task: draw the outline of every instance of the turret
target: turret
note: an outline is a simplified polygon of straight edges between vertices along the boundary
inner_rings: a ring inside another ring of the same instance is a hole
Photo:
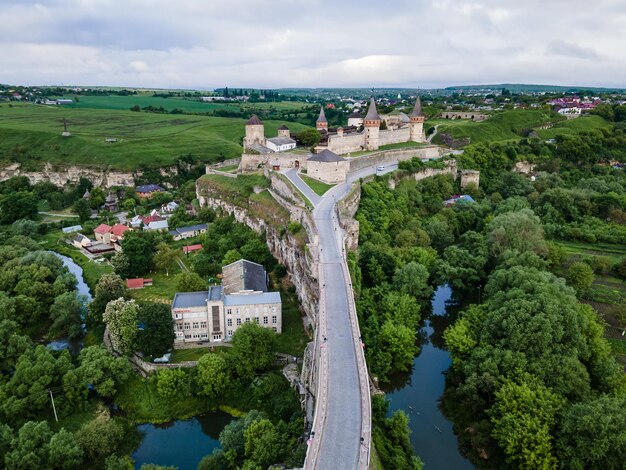
[[[290,138],[290,132],[289,128],[285,125],[282,125],[282,126],[278,128],[278,134],[277,132],[278,137],[283,137]]]
[[[265,145],[264,126],[262,121],[254,114],[247,122],[245,128],[244,148],[253,144]]]
[[[379,148],[379,132],[381,121],[380,117],[377,112],[376,105],[374,98],[372,96],[368,110],[363,122],[365,135],[365,146],[367,150],[375,150]]]
[[[421,101],[418,95],[413,110],[410,116],[410,140],[416,142],[423,142],[425,141],[423,129],[423,125],[425,117],[422,111]]]
[[[325,115],[323,106],[321,106],[319,116],[317,120],[316,121],[316,129],[319,131],[325,130],[326,132],[328,129],[328,123]]]

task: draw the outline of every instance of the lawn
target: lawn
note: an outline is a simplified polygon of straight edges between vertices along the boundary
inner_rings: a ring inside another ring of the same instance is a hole
[[[276,351],[298,357],[302,357],[307,343],[310,341],[304,330],[302,318],[302,313],[300,312],[298,299],[294,292],[284,289],[281,290],[282,308],[282,333],[276,337]]]
[[[533,128],[549,122],[557,121],[563,118],[551,112],[542,110],[513,110],[498,112],[483,122],[476,122],[468,120],[457,120],[435,119],[427,121],[430,126],[439,124],[438,133],[434,140],[440,141],[440,133],[446,133],[456,138],[470,137],[472,143],[502,141],[519,139],[523,130]]]
[[[329,190],[336,185],[327,184],[310,177],[303,174],[298,175],[317,195],[322,196]]]
[[[610,123],[599,116],[593,115],[586,115],[579,118],[569,120],[560,122],[550,129],[540,130],[537,131],[539,135],[542,139],[550,139],[555,137],[558,135],[571,135],[576,134],[582,131],[597,129],[607,129],[611,127]]]
[[[245,132],[245,119],[200,116],[141,113],[122,110],[56,107],[27,104],[0,105],[0,161],[22,163],[26,169],[40,169],[44,162],[62,166],[79,165],[131,170],[141,167],[160,167],[174,164],[180,156],[189,154],[198,161],[213,162],[240,156],[242,151],[241,142]],[[284,122],[280,121],[265,121],[266,134],[271,137]],[[64,117],[72,136],[65,138],[61,136]],[[307,126],[296,123],[288,123],[293,133],[302,130]],[[118,139],[112,143],[104,142],[107,137]]]

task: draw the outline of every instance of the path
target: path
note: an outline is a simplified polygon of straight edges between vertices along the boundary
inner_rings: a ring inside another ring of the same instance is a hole
[[[336,202],[348,194],[352,182],[376,172],[374,165],[349,175],[346,182],[336,186],[321,197],[304,187],[305,183],[298,177],[296,171],[290,170],[284,173],[311,201],[314,206],[313,216],[319,235],[319,272],[320,294],[318,321],[315,343],[318,368],[318,386],[314,419],[304,469],[366,469],[369,465],[371,438],[371,407],[368,370],[365,361],[351,283],[344,252],[344,234],[339,224],[336,213]],[[397,170],[397,164],[387,165],[383,173]]]
[[[438,130],[439,124],[438,124],[434,126],[434,131],[427,137],[426,141],[427,143],[431,143],[433,138],[435,137],[438,132]]]
[[[303,194],[311,203],[313,206],[317,206],[322,199],[322,196],[317,195],[304,180],[301,179],[298,173],[298,168],[292,168],[283,172],[288,178]]]

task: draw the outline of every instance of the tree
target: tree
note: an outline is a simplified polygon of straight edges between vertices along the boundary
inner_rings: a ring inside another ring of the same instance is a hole
[[[11,449],[11,442],[13,438],[13,431],[7,424],[0,423],[0,463],[5,462],[5,456]]]
[[[13,222],[11,227],[11,231],[17,235],[21,235],[29,237],[34,237],[37,232],[37,224],[35,221],[27,219],[20,219]]]
[[[166,276],[169,276],[169,268],[176,259],[177,257],[177,252],[169,247],[169,245],[163,242],[157,246],[157,251],[154,257],[154,261],[156,268],[162,271],[166,271]]]
[[[138,318],[139,323],[143,326],[139,333],[137,344],[146,356],[159,357],[171,350],[175,337],[174,328],[170,307],[160,303],[146,302],[141,305],[139,309]]]
[[[175,280],[176,286],[178,291],[185,292],[192,292],[199,291],[207,289],[207,284],[198,274],[190,272],[182,272],[176,275]]]
[[[38,211],[36,198],[32,193],[20,191],[21,192],[12,192],[5,195],[0,199],[0,223],[5,224],[11,224],[16,221],[22,219],[31,219],[35,217]]]
[[[98,209],[104,204],[106,197],[104,190],[98,187],[92,189],[89,196],[89,200],[88,200],[90,208],[94,209]]]
[[[222,261],[222,266],[226,266],[234,262],[238,261],[243,258],[242,257],[238,250],[234,249],[230,249],[232,250],[227,251]]]
[[[245,449],[245,455],[261,468],[266,468],[275,463],[281,452],[280,437],[273,423],[267,419],[261,419],[252,422],[244,431]]]
[[[130,456],[119,456],[114,454],[107,457],[105,461],[105,470],[133,470],[135,467],[134,463]]]
[[[121,278],[125,279],[131,277],[131,266],[129,257],[123,252],[117,252],[110,260],[116,275]]]
[[[5,457],[5,463],[7,468],[13,470],[28,470],[38,468],[47,468],[50,448],[50,440],[53,434],[46,421],[37,422],[27,421],[20,429],[17,435],[12,441],[11,446],[13,450],[7,453]]]
[[[229,387],[232,380],[227,362],[221,355],[215,354],[205,354],[199,359],[197,369],[197,375],[196,380],[200,389],[202,394],[206,396],[210,399],[214,399],[218,397]]]
[[[397,291],[409,294],[417,299],[428,299],[432,294],[432,288],[428,284],[429,273],[426,267],[416,262],[410,262],[396,269],[393,279],[393,286]]]
[[[128,356],[135,352],[138,333],[138,314],[139,308],[134,300],[127,301],[123,299],[119,299],[109,302],[104,312],[103,319],[106,324],[109,331],[114,348]]]
[[[626,398],[603,395],[591,402],[574,404],[565,414],[562,423],[562,432],[558,444],[562,467],[576,470],[591,469],[615,469],[622,468],[626,459]]]
[[[113,273],[111,274],[103,274],[100,278],[95,289],[95,295],[89,306],[89,312],[92,317],[99,321],[102,321],[102,315],[104,312],[108,303],[113,300],[125,297],[125,283],[119,275]]]
[[[123,252],[128,258],[129,263],[128,274],[131,277],[137,277],[153,269],[153,257],[154,255],[151,243],[146,238],[131,234],[125,236],[121,243]]]
[[[50,318],[53,322],[49,329],[49,334],[55,336],[69,335],[70,338],[79,337],[82,333],[81,325],[82,321],[82,311],[83,305],[78,299],[75,291],[70,291],[62,294],[56,297],[50,309]]]
[[[317,145],[320,141],[321,136],[319,132],[315,129],[309,128],[311,129],[306,129],[296,134],[296,139],[302,143],[306,147],[313,147]]]
[[[496,256],[500,256],[507,250],[516,250],[520,252],[531,251],[542,255],[547,253],[547,249],[544,238],[544,233],[539,218],[529,209],[523,209],[516,212],[508,212],[497,216],[488,224],[487,229],[489,232],[489,241],[492,253]]]
[[[95,345],[84,348],[80,353],[79,358],[80,365],[75,371],[82,382],[92,385],[98,394],[104,397],[111,397],[116,393],[118,385],[128,379],[131,375],[132,369],[128,360],[123,357],[115,357],[108,352],[102,345]]]
[[[111,418],[108,410],[103,409],[98,412],[96,418],[86,423],[77,431],[75,436],[78,443],[81,447],[90,461],[95,463],[103,460],[105,456],[115,453],[122,440],[124,435],[124,431],[121,425]]]
[[[78,444],[73,434],[62,428],[57,433],[52,436],[49,443],[49,468],[63,470],[69,470],[79,468],[83,459],[83,450]]]
[[[232,338],[232,342],[233,346],[231,350],[232,357],[232,361],[235,365],[235,369],[238,375],[244,378],[252,379],[257,371],[265,370],[271,367],[274,361],[274,356],[273,352],[274,348],[275,334],[272,330],[260,326],[255,323],[249,323],[243,325],[236,330]]]
[[[9,320],[0,320],[0,371],[11,371],[15,365],[16,362],[24,352],[33,345],[29,337],[18,333],[21,330],[16,322]]]
[[[189,380],[187,375],[183,369],[177,368],[175,369],[164,369],[159,371],[157,375],[157,391],[160,397],[167,399],[174,399],[188,396],[189,392]]]
[[[397,325],[388,320],[382,325],[378,339],[377,349],[381,352],[377,357],[376,363],[383,375],[392,370],[405,371],[410,369],[413,359],[419,350],[418,346],[415,343],[415,331],[403,325]]]
[[[77,214],[80,221],[83,222],[89,220],[91,216],[91,206],[87,200],[81,198],[76,201],[73,206],[73,211]]]
[[[141,109],[139,105],[135,105],[130,108],[129,107],[130,111],[136,112],[140,112],[141,110]]]
[[[567,274],[567,282],[579,292],[583,292],[589,289],[595,280],[595,276],[591,267],[587,263],[581,262],[574,262],[569,268]]]

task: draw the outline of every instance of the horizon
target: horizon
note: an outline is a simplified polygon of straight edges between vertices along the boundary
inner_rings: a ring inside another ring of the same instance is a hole
[[[591,15],[582,0],[545,2],[530,0],[522,4],[509,0],[443,0],[399,1],[391,7],[375,1],[333,3],[327,0],[263,2],[244,0],[224,3],[180,0],[174,4],[161,0],[151,1],[149,9],[143,0],[127,0],[122,16],[108,14],[119,6],[114,0],[45,0],[6,0],[0,13],[3,28],[0,32],[0,61],[3,65],[1,82],[34,86],[64,83],[94,83],[76,86],[124,87],[158,89],[216,89],[230,84],[239,88],[319,88],[318,83],[330,83],[324,88],[392,88],[439,89],[473,83],[548,83],[552,86],[570,87],[569,83],[586,83],[585,87],[626,88],[626,53],[620,46],[626,42],[626,5],[609,1],[596,3]]]

